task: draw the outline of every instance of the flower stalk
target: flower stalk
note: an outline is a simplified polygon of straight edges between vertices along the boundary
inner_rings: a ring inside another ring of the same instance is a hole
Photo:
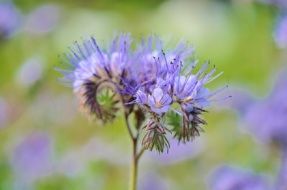
[[[138,139],[136,137],[134,140],[133,138],[132,149],[133,147],[132,160],[131,170],[130,179],[130,190],[136,190],[137,188],[138,169],[138,165],[139,157],[137,155],[137,143]]]
[[[138,165],[140,157],[142,156],[145,150],[144,146],[138,153],[139,130],[141,129],[138,127],[136,127],[137,132],[136,135],[133,135],[131,127],[129,120],[129,115],[131,114],[125,113],[125,120],[127,129],[132,142],[132,158],[131,162],[130,179],[130,185],[129,190],[137,190],[138,169]]]

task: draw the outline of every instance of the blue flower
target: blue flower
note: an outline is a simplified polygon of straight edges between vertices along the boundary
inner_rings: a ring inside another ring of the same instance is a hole
[[[172,99],[168,94],[164,93],[164,92],[161,88],[157,87],[158,88],[153,89],[152,94],[148,96],[148,104],[150,107],[151,111],[156,112],[154,113],[160,114],[164,113],[168,111],[171,103],[172,101]]]

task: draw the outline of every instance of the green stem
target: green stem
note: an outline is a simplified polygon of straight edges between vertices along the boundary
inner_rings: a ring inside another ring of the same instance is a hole
[[[137,188],[137,184],[138,168],[138,162],[139,158],[138,160],[137,149],[137,138],[135,139],[133,139],[133,146],[132,163],[131,168],[130,185],[130,190],[136,190]]]
[[[138,164],[139,160],[143,153],[144,153],[145,149],[143,148],[138,152],[139,129],[139,127],[135,129],[137,129],[136,135],[133,134],[130,123],[129,122],[129,114],[127,113],[125,113],[125,118],[126,124],[128,131],[130,137],[132,141],[132,150],[133,148],[132,155],[132,159],[130,177],[130,186],[129,190],[137,190],[137,186],[138,170]]]

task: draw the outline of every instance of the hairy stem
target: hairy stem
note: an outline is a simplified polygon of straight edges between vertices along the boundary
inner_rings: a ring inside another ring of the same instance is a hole
[[[141,156],[142,156],[146,149],[145,147],[141,147],[143,148],[138,152],[137,157],[138,161],[139,160]]]
[[[132,162],[131,168],[130,185],[130,190],[136,190],[137,188],[137,182],[138,170],[138,166],[137,149],[137,139],[134,139],[132,144],[133,144]]]
[[[132,159],[130,177],[130,186],[129,190],[137,190],[137,186],[138,170],[138,163],[140,158],[144,152],[145,149],[144,148],[140,150],[139,154],[138,152],[138,148],[139,132],[139,128],[137,128],[137,133],[138,134],[134,135],[133,134],[130,123],[129,122],[129,114],[127,113],[125,113],[125,118],[126,124],[129,134],[130,137],[132,141]]]

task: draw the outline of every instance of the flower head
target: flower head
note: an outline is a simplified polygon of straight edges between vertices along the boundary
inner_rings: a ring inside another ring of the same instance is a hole
[[[43,72],[43,66],[45,62],[39,57],[35,56],[25,61],[21,66],[17,74],[17,81],[21,86],[26,87],[30,87],[34,85],[42,78]]]
[[[121,102],[126,113],[136,112],[136,115],[141,115],[141,126],[145,133],[143,140],[143,145],[150,149],[154,148],[161,152],[169,145],[166,135],[167,132],[174,132],[174,136],[180,141],[186,142],[193,139],[193,137],[198,135],[201,130],[200,126],[207,123],[200,117],[210,103],[212,98],[216,93],[207,89],[206,85],[221,74],[213,76],[216,70],[213,68],[209,71],[209,63],[205,64],[195,73],[197,61],[192,59],[193,49],[184,43],[180,43],[174,50],[164,51],[163,42],[155,37],[150,37],[142,40],[142,43],[134,48],[131,48],[131,40],[129,36],[124,34],[116,37],[112,42],[109,49],[101,49],[97,44],[94,38],[84,41],[82,45],[76,44],[67,55],[68,59],[71,64],[70,69],[62,71],[64,74],[64,78],[72,83],[74,90],[80,100],[81,105],[90,113],[105,121],[113,119],[118,108],[117,104]],[[174,121],[168,123],[172,129],[168,129],[168,125],[164,122],[171,114]],[[105,93],[104,99],[101,92],[108,89],[111,93]],[[143,118],[147,120],[144,123]]]
[[[20,24],[21,16],[18,10],[13,3],[4,3],[0,2],[0,38],[4,37],[5,38],[11,36],[15,31]]]
[[[73,48],[71,48],[71,52],[66,54],[70,67],[66,70],[60,70],[64,75],[64,80],[72,83],[74,91],[77,95],[80,101],[81,107],[90,114],[94,114],[105,122],[114,118],[115,117],[115,113],[118,109],[116,106],[119,100],[119,95],[120,91],[124,91],[122,78],[125,76],[125,67],[128,62],[128,51],[130,42],[128,35],[121,35],[113,40],[111,48],[108,50],[104,50],[100,49],[95,39],[94,38],[84,41],[82,45],[76,42]]]

